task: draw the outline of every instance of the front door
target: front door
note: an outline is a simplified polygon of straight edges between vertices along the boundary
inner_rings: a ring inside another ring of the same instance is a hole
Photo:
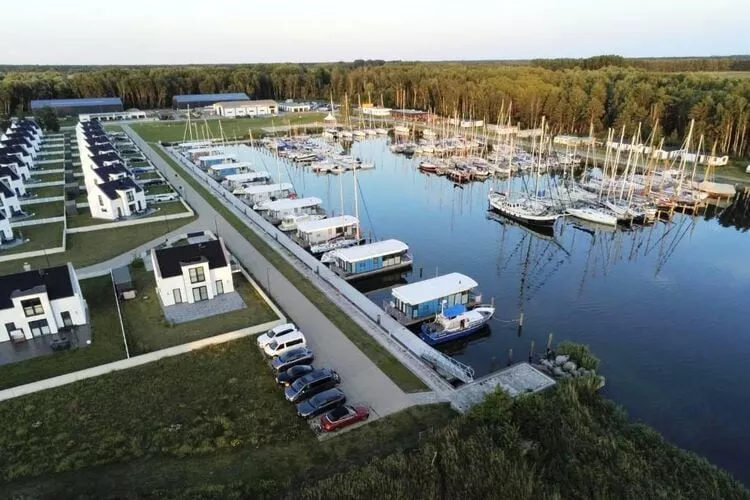
[[[62,322],[65,327],[68,327],[73,326],[72,318],[71,317],[70,312],[66,311],[62,311],[64,312],[61,312],[61,316]]]

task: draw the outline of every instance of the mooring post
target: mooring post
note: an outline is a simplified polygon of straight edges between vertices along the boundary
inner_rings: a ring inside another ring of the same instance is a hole
[[[535,342],[532,338],[530,345],[529,359],[529,363],[532,363],[533,361],[534,352],[535,346]]]
[[[513,348],[510,348],[508,354],[508,366],[510,366],[513,362]]]

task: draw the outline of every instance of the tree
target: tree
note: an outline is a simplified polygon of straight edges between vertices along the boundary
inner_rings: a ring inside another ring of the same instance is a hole
[[[50,106],[45,106],[38,111],[35,115],[35,118],[37,122],[45,131],[58,132],[60,129],[59,121],[56,113]]]

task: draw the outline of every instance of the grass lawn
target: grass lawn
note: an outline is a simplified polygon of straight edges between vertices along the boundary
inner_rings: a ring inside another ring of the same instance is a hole
[[[148,195],[162,194],[171,193],[175,190],[168,184],[151,184],[145,187],[145,194]]]
[[[272,118],[232,118],[217,120],[207,120],[210,137],[220,137],[219,121],[226,138],[230,140],[249,137],[249,131],[272,126],[303,125],[322,121],[325,116],[325,113],[304,113],[300,114],[287,114]],[[186,126],[185,120],[175,122],[158,122],[131,124],[131,128],[145,140],[149,142],[164,141],[171,142],[184,141]],[[195,123],[194,136],[202,137],[206,135],[206,123]]]
[[[65,180],[65,172],[56,172],[48,173],[44,170],[38,170],[36,171],[32,171],[32,176],[36,179],[41,182],[57,182]]]
[[[33,172],[42,172],[52,170],[62,170],[65,166],[65,162],[61,160],[54,163],[43,163],[37,165]]]
[[[140,180],[161,179],[162,178],[160,174],[156,171],[148,171],[150,172],[145,172],[136,174],[136,180]]]
[[[88,201],[87,195],[87,191],[83,190],[80,190],[74,201],[82,203]]]
[[[113,223],[112,221],[94,218],[91,215],[89,210],[85,209],[80,211],[78,215],[67,217],[67,227],[72,228]],[[177,201],[161,203],[152,205],[159,210],[143,218],[146,219],[157,219],[166,215],[170,215],[182,213],[187,213],[182,203]],[[123,229],[133,228],[138,226],[123,226]]]
[[[58,196],[64,196],[64,185],[59,185],[57,186],[51,186],[35,188],[33,187],[28,188],[27,191],[31,194],[35,194],[38,198],[42,198]]]
[[[27,213],[33,213],[33,220],[60,216],[64,215],[64,203],[61,201],[54,201],[56,202],[43,203],[24,206],[24,211]]]
[[[64,151],[46,152],[42,151],[39,156],[39,159],[43,161],[50,160],[58,160],[62,161],[64,159],[65,155]]]
[[[247,307],[244,309],[186,323],[171,325],[166,321],[157,297],[153,272],[146,271],[141,262],[131,264],[131,272],[138,295],[136,299],[121,302],[125,327],[131,354],[140,354],[232,331],[277,319],[273,312],[255,291],[247,280],[240,275],[234,274],[235,289],[242,297]]]
[[[390,378],[404,391],[417,392],[428,389],[424,383],[394,357],[344,312],[315,287],[310,281],[249,228],[217,199],[198,181],[176,164],[167,153],[155,146],[157,153],[174,168],[176,172],[198,192],[273,265],[292,283],[356,345],[367,356]]]
[[[10,497],[39,498],[55,497],[120,498],[140,498],[171,490],[187,491],[210,484],[248,484],[252,489],[246,498],[279,498],[284,488],[368,462],[375,457],[418,445],[424,431],[441,426],[455,418],[455,413],[446,406],[417,407],[320,443],[294,412],[294,406],[285,401],[253,339],[243,339],[146,365],[0,403],[0,418],[5,423],[0,429],[0,472],[6,483],[1,487]],[[224,498],[218,490],[210,498]]]
[[[14,228],[14,236],[21,238],[31,240],[10,250],[0,252],[0,255],[5,255],[35,251],[51,248],[58,247],[62,244],[63,226],[62,222],[45,224]],[[4,274],[8,272],[16,272],[20,270],[23,262],[47,262],[44,257],[29,259],[21,259],[14,261],[0,263],[0,274]],[[52,261],[54,254],[47,257]]]
[[[88,305],[92,332],[92,344],[87,347],[53,354],[9,365],[0,366],[0,389],[16,386],[122,359],[126,356],[116,308],[111,277],[105,276],[80,281],[81,290]]]
[[[121,125],[118,125],[105,123],[104,125],[104,129],[109,132],[122,132],[123,130]]]
[[[77,269],[104,261],[130,251],[138,246],[165,235],[169,232],[193,221],[197,217],[192,217],[169,221],[158,221],[153,223],[119,228],[66,235],[67,252],[29,259],[7,262],[0,262],[0,274],[16,271],[22,262],[28,261],[34,268],[47,266],[47,259],[54,266],[70,261]],[[27,231],[34,230],[34,234],[45,237],[49,234],[56,235],[54,240],[58,246],[62,231],[62,224],[46,224],[22,228],[26,236]],[[57,231],[50,231],[53,226]]]

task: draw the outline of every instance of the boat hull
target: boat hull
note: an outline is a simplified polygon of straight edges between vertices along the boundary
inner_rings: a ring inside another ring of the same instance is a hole
[[[419,335],[421,339],[429,345],[433,346],[447,343],[462,339],[472,335],[477,332],[486,327],[491,317],[489,317],[482,322],[457,332],[438,336],[429,334],[427,325],[423,324]]]
[[[547,228],[552,227],[560,216],[559,214],[542,215],[538,216],[530,215],[520,215],[511,210],[507,209],[501,204],[490,201],[490,208],[497,213],[507,218],[528,226],[543,227]]]

